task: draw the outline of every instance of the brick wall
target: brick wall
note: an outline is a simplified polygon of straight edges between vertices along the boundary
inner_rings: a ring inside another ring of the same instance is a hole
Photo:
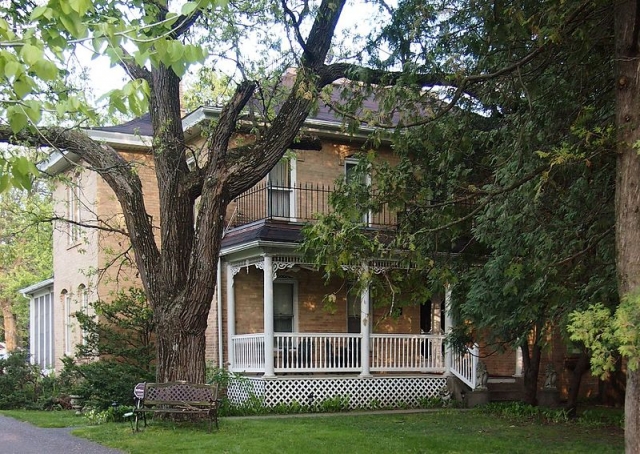
[[[86,288],[89,292],[89,301],[96,300],[95,285],[96,276],[90,272],[98,267],[98,234],[96,230],[80,228],[77,240],[72,242],[70,234],[72,227],[67,222],[55,221],[53,233],[53,263],[55,274],[53,295],[54,299],[54,346],[55,368],[58,372],[62,367],[61,357],[75,352],[75,345],[81,342],[81,332],[75,317],[68,318],[65,300],[68,294],[71,299],[71,313],[81,310],[81,289]],[[79,189],[76,193],[79,198],[79,216],[81,222],[90,222],[96,218],[97,175],[80,167],[76,167],[66,173],[65,177],[70,181],[70,185],[59,183],[53,193],[55,214],[63,218],[68,218],[70,192]],[[71,344],[71,348],[67,349],[65,344],[68,323]]]
[[[542,390],[546,377],[547,364],[552,364],[557,374],[557,384],[562,399],[566,399],[568,395],[575,355],[569,348],[560,332],[556,330],[549,340],[549,345],[542,351],[538,379],[538,388]],[[495,352],[493,348],[485,347],[481,349],[481,360],[485,363],[490,376],[513,376],[516,370],[516,352],[512,348],[502,352]],[[592,398],[598,395],[599,379],[588,372],[583,375],[579,394],[581,398]]]

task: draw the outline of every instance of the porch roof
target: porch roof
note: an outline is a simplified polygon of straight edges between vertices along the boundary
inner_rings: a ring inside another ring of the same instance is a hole
[[[52,287],[54,282],[54,277],[47,279],[18,290],[22,294],[28,297],[39,291]]]
[[[222,255],[224,255],[224,251],[241,244],[246,244],[258,242],[289,243],[295,244],[302,241],[302,236],[301,229],[303,224],[289,222],[285,220],[271,219],[263,219],[228,231],[222,241]]]

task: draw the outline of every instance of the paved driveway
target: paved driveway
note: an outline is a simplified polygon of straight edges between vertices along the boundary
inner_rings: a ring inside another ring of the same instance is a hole
[[[69,433],[71,429],[65,428],[59,429],[39,428],[28,423],[21,422],[14,419],[0,415],[0,453],[6,454],[122,454],[122,451],[111,449],[90,441],[73,436]]]

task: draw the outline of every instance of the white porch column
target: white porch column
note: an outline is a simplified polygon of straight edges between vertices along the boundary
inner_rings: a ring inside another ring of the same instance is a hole
[[[226,285],[227,307],[226,306],[227,314],[227,350],[229,369],[233,372],[235,365],[235,352],[233,346],[233,338],[235,335],[235,302],[234,279],[233,270],[231,264],[226,264]]]
[[[451,311],[451,288],[450,284],[446,284],[445,289],[445,335],[449,335],[452,328],[453,321]],[[451,369],[452,363],[452,352],[450,346],[445,344],[445,374],[449,374]]]
[[[274,325],[273,321],[274,317],[273,288],[273,276],[272,257],[265,254],[263,268],[264,275],[263,279],[264,305],[264,348],[265,368],[264,377],[274,377]]]
[[[360,357],[361,355],[361,367],[362,367],[360,375],[362,377],[371,377],[370,368],[370,325],[371,321],[370,312],[370,296],[369,285],[363,291],[361,297],[361,336],[362,336]]]
[[[515,350],[515,358],[516,360],[514,377],[522,377],[523,373],[523,359],[522,348],[520,347],[516,347]]]

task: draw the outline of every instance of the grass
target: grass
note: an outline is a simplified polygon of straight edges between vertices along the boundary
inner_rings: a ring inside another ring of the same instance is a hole
[[[76,415],[74,411],[44,411],[22,410],[3,410],[0,413],[18,420],[28,422],[39,427],[48,428],[61,428],[83,426],[87,426],[87,421],[84,417]]]
[[[141,432],[133,434],[128,423],[115,423],[75,428],[72,433],[133,454],[192,453],[208,452],[229,453],[337,453],[532,453],[620,453],[624,451],[623,431],[618,428],[604,427],[585,427],[571,423],[547,424],[509,420],[477,411],[442,410],[427,413],[364,415],[334,414],[294,418],[272,417],[255,419],[233,418],[222,418],[219,431],[208,433],[205,424],[153,422]],[[3,412],[9,416],[26,419],[40,412]],[[35,416],[27,419],[37,424]],[[71,419],[77,425],[83,421]]]

